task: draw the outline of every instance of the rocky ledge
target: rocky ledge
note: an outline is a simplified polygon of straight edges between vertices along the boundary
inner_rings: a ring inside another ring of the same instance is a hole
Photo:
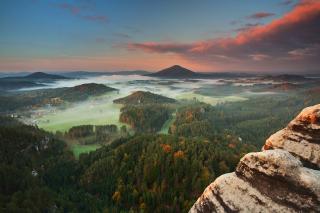
[[[305,164],[309,164],[308,167],[315,167],[315,169],[320,169],[320,104],[314,106],[306,108],[292,121],[288,125],[287,127],[279,131],[268,138],[262,150],[277,149],[283,149],[288,151],[292,154],[297,157]]]
[[[250,153],[244,156],[240,161],[235,172],[226,174],[221,176],[208,186],[190,210],[189,213],[202,212],[320,212],[320,109],[320,104],[304,109],[294,120],[289,123],[287,127],[272,135],[266,142],[263,148],[262,152]]]

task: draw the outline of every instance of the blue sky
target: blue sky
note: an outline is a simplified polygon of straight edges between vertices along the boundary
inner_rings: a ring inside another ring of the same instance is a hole
[[[103,0],[80,0],[66,1],[44,0],[1,0],[0,5],[0,60],[5,63],[0,67],[1,71],[16,70],[48,70],[53,69],[76,70],[82,68],[88,70],[151,69],[157,69],[170,63],[172,58],[188,65],[195,63],[174,53],[162,54],[128,50],[125,46],[129,43],[143,43],[147,42],[162,43],[181,43],[185,44],[228,37],[235,37],[245,26],[265,25],[291,11],[297,1],[267,0],[203,0],[199,1],[193,0]],[[90,60],[90,66],[72,66],[75,61],[81,61]],[[151,60],[151,63],[159,63],[152,66],[142,63],[138,65],[137,61],[145,62],[145,59]],[[266,13],[265,17],[254,18],[250,16],[257,13]],[[51,66],[62,59],[61,64],[66,66]],[[98,66],[94,66],[93,60],[99,61]],[[207,67],[202,70],[209,70],[208,66],[201,66],[201,61],[199,67]],[[109,65],[106,61],[112,61]]]

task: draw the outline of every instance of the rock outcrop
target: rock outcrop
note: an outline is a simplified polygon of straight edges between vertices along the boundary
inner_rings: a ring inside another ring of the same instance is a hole
[[[294,120],[289,123],[287,127],[272,135],[266,142],[263,148],[262,152],[250,153],[244,156],[240,161],[235,172],[226,174],[221,176],[208,186],[190,210],[190,213],[201,212],[320,212],[320,108],[320,104],[304,109]]]
[[[305,166],[312,166],[318,169],[320,168],[320,104],[311,107],[305,108],[294,120],[289,123],[287,127],[279,131],[267,139],[267,140],[262,150],[275,149],[283,149],[288,151],[292,154],[300,158],[303,163],[310,164]]]

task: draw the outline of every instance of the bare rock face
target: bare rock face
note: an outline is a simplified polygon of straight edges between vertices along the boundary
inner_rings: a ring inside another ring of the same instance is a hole
[[[218,178],[206,188],[204,192],[198,199],[189,212],[191,213],[200,212],[320,212],[320,177],[319,162],[320,154],[319,150],[320,128],[320,104],[305,109],[285,128],[270,137],[263,148],[263,152],[250,153],[244,156],[240,161],[235,172],[223,175]]]
[[[320,167],[320,104],[314,106],[306,108],[292,121],[291,121],[287,127],[279,131],[273,135],[269,138],[267,140],[262,150],[275,149],[284,149],[288,151],[292,154],[299,157],[301,161],[307,164],[311,164],[308,166],[313,166],[319,169]]]

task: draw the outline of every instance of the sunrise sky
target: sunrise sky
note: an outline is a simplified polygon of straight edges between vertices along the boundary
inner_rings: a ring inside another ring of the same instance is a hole
[[[96,71],[145,70],[155,71],[176,64],[198,71],[284,72],[302,73],[319,71],[320,63],[320,0],[181,0],[75,0],[71,1],[43,0],[0,0],[0,71],[6,72],[21,71],[73,71],[77,70]]]

